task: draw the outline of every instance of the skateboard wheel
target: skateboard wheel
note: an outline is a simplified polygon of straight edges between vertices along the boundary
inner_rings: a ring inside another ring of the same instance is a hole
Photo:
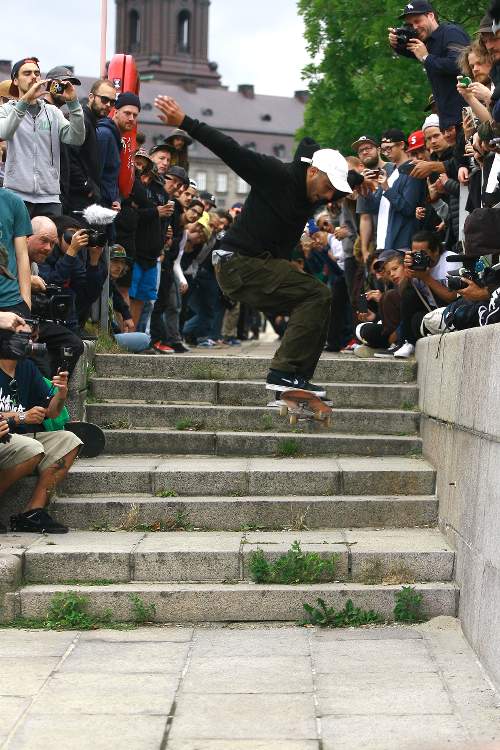
[[[292,414],[291,416],[290,414],[289,421],[290,425],[293,426],[297,425],[298,421],[298,417],[296,414]]]
[[[279,413],[281,417],[283,417],[287,415],[288,411],[288,407],[285,405],[281,405],[280,408]]]

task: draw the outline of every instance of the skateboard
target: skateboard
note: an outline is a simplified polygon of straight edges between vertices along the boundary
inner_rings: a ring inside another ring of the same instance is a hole
[[[74,421],[65,423],[64,429],[73,433],[82,440],[83,444],[80,449],[79,457],[86,458],[93,458],[98,456],[104,451],[105,445],[105,435],[100,427],[92,423]]]
[[[133,55],[115,54],[110,61],[108,69],[108,78],[115,88],[117,93],[128,92],[139,94],[140,80],[136,64]],[[133,187],[135,172],[133,156],[137,148],[136,142],[137,126],[133,130],[122,136],[122,149],[120,153],[121,165],[119,175],[119,182],[120,194],[124,197],[128,197]],[[109,116],[112,117],[113,109]]]
[[[288,416],[290,425],[296,425],[300,419],[321,422],[326,428],[330,427],[331,423],[332,408],[330,403],[323,400],[314,394],[308,391],[298,389],[278,392],[276,405],[279,409],[280,416]]]

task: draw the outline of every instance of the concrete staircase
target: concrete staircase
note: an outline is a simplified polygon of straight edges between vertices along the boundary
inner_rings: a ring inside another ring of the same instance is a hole
[[[106,429],[107,456],[76,463],[53,505],[54,515],[75,530],[60,538],[15,534],[0,539],[0,554],[11,553],[18,561],[22,585],[4,598],[4,617],[43,615],[54,592],[78,589],[86,594],[95,613],[111,609],[116,620],[132,620],[131,594],[137,594],[146,605],[154,603],[157,622],[295,620],[303,614],[302,604],[320,596],[338,608],[348,600],[390,616],[401,584],[409,583],[422,593],[427,615],[456,614],[458,594],[454,581],[454,553],[438,531],[434,468],[421,458],[415,363],[379,360],[362,360],[344,355],[322,357],[315,380],[326,384],[334,410],[331,430],[304,425],[294,428],[265,406],[269,397],[262,384],[270,360],[254,348],[251,355],[164,356],[97,355],[86,417]],[[259,547],[271,559],[285,553],[297,539],[303,550],[338,556],[335,583],[288,586],[255,585],[249,578],[249,555]]]

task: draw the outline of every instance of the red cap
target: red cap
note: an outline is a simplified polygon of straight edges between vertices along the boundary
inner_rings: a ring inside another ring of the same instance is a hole
[[[409,136],[408,141],[408,146],[407,150],[410,151],[419,150],[425,148],[425,139],[423,130],[419,130],[414,132]]]

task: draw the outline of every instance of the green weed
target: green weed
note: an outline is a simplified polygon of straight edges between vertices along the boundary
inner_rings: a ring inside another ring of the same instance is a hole
[[[328,607],[323,599],[318,598],[317,601],[318,606],[312,606],[306,603],[302,604],[306,612],[307,618],[297,623],[302,626],[311,625],[322,627],[340,628],[347,627],[357,627],[377,623],[381,623],[385,621],[381,614],[373,610],[366,610],[354,606],[351,599],[347,600],[344,608],[340,610],[336,610],[332,607]]]
[[[413,623],[422,622],[425,618],[421,610],[423,596],[416,591],[414,587],[408,586],[403,586],[395,595],[394,619],[399,622]]]
[[[126,429],[130,429],[131,425],[128,420],[122,419],[115,422],[104,423],[101,425],[102,429],[115,430]]]
[[[195,431],[203,429],[203,422],[197,422],[189,418],[180,418],[175,424],[175,429],[181,431]]]
[[[117,344],[116,340],[108,333],[100,330],[98,337],[96,341],[95,350],[96,354],[103,353],[107,353],[122,354],[125,350]]]
[[[276,451],[276,457],[295,457],[301,454],[302,450],[300,445],[297,440],[292,438],[288,438],[281,441],[278,444]]]
[[[163,490],[159,490],[156,494],[156,497],[164,498],[173,497],[177,497],[178,493],[173,489],[171,489],[167,488]]]
[[[272,415],[268,414],[266,414],[261,416],[262,429],[265,431],[272,430],[274,425],[274,421]]]
[[[302,552],[299,541],[294,541],[289,551],[274,561],[268,561],[260,548],[250,555],[249,571],[251,580],[257,583],[292,584],[307,583],[314,583],[320,581],[334,581],[339,554],[333,554],[325,558],[314,552]]]
[[[130,594],[129,597],[131,604],[134,622],[138,624],[141,624],[153,621],[156,614],[156,606],[152,603],[146,604],[138,594]]]

